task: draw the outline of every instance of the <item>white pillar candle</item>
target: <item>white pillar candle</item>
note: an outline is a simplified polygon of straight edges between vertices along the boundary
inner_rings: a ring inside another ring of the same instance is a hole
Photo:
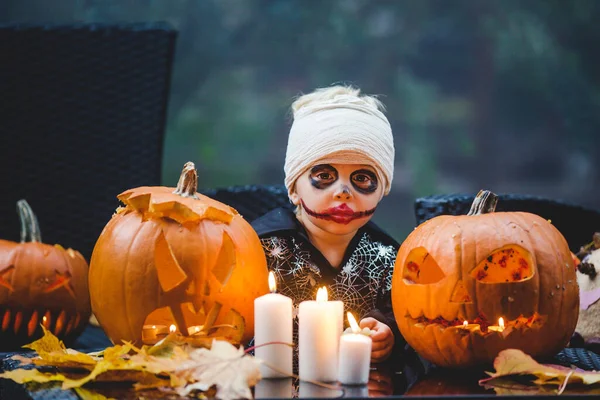
[[[352,314],[348,312],[348,318],[351,328],[351,332],[343,334],[340,338],[338,379],[341,384],[350,385],[362,385],[368,383],[372,343],[372,338],[360,333],[360,328]]]
[[[316,301],[305,301],[300,303],[298,312],[299,324],[299,379],[327,382],[332,382],[337,380],[339,332],[340,326],[338,316],[339,304],[327,301],[327,291],[324,287],[318,290]]]
[[[288,297],[275,293],[276,287],[274,276],[272,270],[269,274],[269,285],[271,293],[265,295],[255,299],[254,305],[255,315],[255,347],[271,342],[282,342],[290,344],[269,344],[255,349],[255,357],[264,362],[259,366],[262,378],[275,378],[288,377],[292,375],[293,347],[293,326],[292,313],[293,307],[292,300]],[[277,371],[269,367],[275,367]]]
[[[338,341],[343,332],[344,309],[344,305],[342,301],[329,301],[329,304],[334,308],[335,316],[336,320],[338,324],[338,331],[337,335],[338,339]]]

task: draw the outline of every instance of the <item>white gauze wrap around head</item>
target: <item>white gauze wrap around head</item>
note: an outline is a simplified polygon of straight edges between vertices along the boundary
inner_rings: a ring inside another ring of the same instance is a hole
[[[395,152],[391,127],[388,120],[382,112],[383,106],[375,97],[360,95],[360,90],[353,87],[335,86],[328,88],[318,89],[313,93],[302,96],[292,104],[294,119],[289,135],[284,169],[285,175],[285,183],[289,197],[293,193],[296,180],[309,168],[316,164],[364,164],[373,166],[384,189],[384,195],[389,193],[393,175]]]

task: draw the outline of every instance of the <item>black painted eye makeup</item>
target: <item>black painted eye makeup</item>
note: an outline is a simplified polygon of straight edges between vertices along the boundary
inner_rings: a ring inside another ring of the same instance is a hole
[[[351,182],[354,188],[358,191],[364,194],[368,194],[372,193],[376,191],[378,187],[378,182],[377,175],[373,171],[366,169],[361,169],[354,171],[351,175]]]
[[[332,166],[328,164],[320,164],[311,168],[309,176],[310,181],[312,186],[319,189],[323,189],[329,186],[335,182],[338,178],[338,171]]]

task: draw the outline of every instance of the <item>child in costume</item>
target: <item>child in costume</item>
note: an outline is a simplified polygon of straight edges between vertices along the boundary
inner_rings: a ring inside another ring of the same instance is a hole
[[[368,327],[373,331],[372,362],[381,362],[389,357],[395,344],[404,345],[394,319],[390,298],[392,272],[399,244],[370,221],[380,200],[389,193],[394,170],[394,145],[391,127],[383,112],[383,105],[374,97],[361,95],[359,89],[341,85],[317,90],[299,98],[292,105],[294,120],[290,130],[285,162],[285,183],[290,200],[296,207],[295,211],[283,208],[272,210],[251,223],[261,240],[270,270],[274,271],[280,293],[293,299],[295,310],[301,301],[314,300],[318,287],[327,286],[330,299],[344,301],[345,311],[351,311],[360,322],[361,327]]]

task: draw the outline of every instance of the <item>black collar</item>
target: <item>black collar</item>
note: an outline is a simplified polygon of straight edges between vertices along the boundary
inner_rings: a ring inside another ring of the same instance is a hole
[[[297,219],[293,211],[286,208],[277,208],[265,214],[252,222],[252,226],[256,231],[259,237],[280,236],[290,236],[299,239],[306,244],[310,250],[313,259],[320,269],[324,279],[327,281],[332,281],[341,272],[342,268],[355,250],[360,240],[365,232],[371,236],[371,240],[379,241],[385,245],[392,245],[397,250],[399,246],[398,243],[370,221],[359,229],[349,244],[339,268],[334,268],[318,249],[311,243],[304,227]]]
[[[259,237],[270,236],[276,233],[291,232],[301,232],[306,235],[304,227],[300,224],[292,210],[285,208],[277,208],[270,211],[253,221],[252,225]]]

